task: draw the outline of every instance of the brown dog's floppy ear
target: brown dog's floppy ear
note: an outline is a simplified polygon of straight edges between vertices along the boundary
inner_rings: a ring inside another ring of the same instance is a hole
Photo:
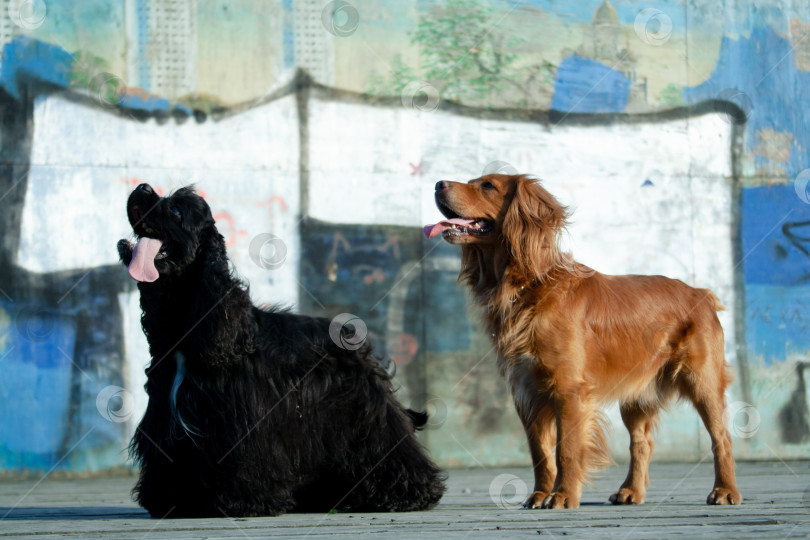
[[[562,261],[562,254],[558,245],[558,235],[566,222],[566,208],[535,181],[525,177],[517,177],[515,191],[502,224],[502,234],[512,257],[510,267],[522,274],[525,278],[542,280],[545,275]]]

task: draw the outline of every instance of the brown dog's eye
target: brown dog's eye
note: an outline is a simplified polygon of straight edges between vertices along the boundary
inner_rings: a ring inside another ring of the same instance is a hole
[[[495,186],[490,182],[485,182],[481,184],[482,188],[487,189],[495,189]]]

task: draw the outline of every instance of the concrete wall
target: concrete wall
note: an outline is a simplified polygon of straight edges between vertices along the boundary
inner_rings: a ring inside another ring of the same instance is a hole
[[[807,445],[791,443],[777,420],[793,398],[788,388],[768,386],[766,381],[795,375],[740,353],[740,344],[752,340],[739,320],[758,308],[742,301],[734,238],[747,224],[739,218],[748,203],[733,170],[740,130],[723,113],[689,110],[643,119],[570,121],[561,123],[509,120],[471,110],[420,111],[395,105],[366,105],[350,97],[308,86],[213,122],[141,122],[63,94],[44,94],[33,100],[30,169],[19,182],[19,244],[14,256],[14,272],[47,279],[63,276],[53,296],[36,295],[22,303],[10,288],[0,319],[5,324],[2,359],[3,457],[5,468],[100,470],[125,463],[124,447],[145,406],[143,369],[149,358],[140,326],[136,291],[116,261],[115,242],[130,234],[123,207],[130,189],[144,180],[165,191],[193,182],[208,199],[227,241],[235,268],[250,284],[254,301],[292,304],[304,312],[331,316],[349,311],[364,320],[379,351],[396,362],[398,394],[405,403],[430,410],[434,419],[424,438],[437,460],[448,466],[526,463],[524,438],[503,381],[496,374],[492,346],[478,329],[478,316],[456,284],[460,253],[439,239],[423,240],[420,225],[438,219],[431,197],[435,179],[468,179],[490,169],[531,171],[574,212],[566,243],[578,259],[606,273],[660,273],[715,290],[730,310],[720,313],[726,334],[726,356],[739,375],[729,394],[731,422],[738,426],[735,450],[739,457],[765,457],[768,448],[783,457],[803,455]],[[710,447],[696,414],[687,406],[673,405],[663,418],[656,455],[657,459],[703,459]],[[270,236],[281,239],[287,258],[269,266],[250,252]],[[606,410],[614,431],[612,450],[619,461],[626,455],[627,438],[614,405]],[[90,276],[102,269],[111,285],[99,291]],[[791,212],[804,210],[795,194],[786,203]],[[749,403],[760,418],[746,417]]]
[[[439,218],[431,199],[438,179],[465,180],[496,169],[534,174],[575,212],[566,243],[578,259],[606,273],[660,273],[715,290],[729,310],[722,313],[727,357],[737,376],[727,398],[735,453],[740,458],[770,459],[807,456],[810,445],[807,387],[810,254],[807,141],[808,54],[806,5],[738,2],[716,11],[712,3],[698,2],[678,11],[667,3],[617,3],[598,29],[593,18],[603,1],[562,8],[539,0],[517,6],[495,0],[410,3],[358,0],[345,9],[360,16],[356,27],[322,18],[323,5],[307,1],[180,3],[189,10],[179,31],[143,15],[154,0],[68,2],[51,0],[43,17],[18,18],[0,28],[4,51],[0,74],[0,394],[0,471],[99,472],[127,465],[124,447],[145,406],[142,371],[148,360],[133,283],[116,261],[115,242],[131,234],[123,213],[127,193],[144,180],[164,191],[195,182],[210,202],[235,264],[257,303],[289,303],[304,312],[329,316],[350,312],[364,320],[377,350],[396,362],[398,394],[405,403],[431,411],[431,427],[421,435],[439,462],[447,466],[528,463],[525,441],[504,383],[496,373],[493,351],[463,290],[456,286],[459,252],[439,239],[424,240],[420,227]],[[480,50],[509,50],[497,77],[485,77],[469,62],[461,33],[445,50],[460,71],[435,70],[441,49],[418,31],[452,5],[477,10],[487,30]],[[693,410],[675,403],[663,417],[654,459],[708,459],[709,443]],[[615,407],[608,407],[614,458],[625,460],[628,441]],[[162,39],[174,45],[159,58],[147,54]],[[318,83],[293,75],[295,66],[305,66]],[[672,26],[647,26],[651,16]]]

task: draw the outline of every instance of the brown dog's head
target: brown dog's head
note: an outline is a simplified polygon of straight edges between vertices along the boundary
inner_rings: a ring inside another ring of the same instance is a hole
[[[536,181],[524,175],[510,175],[492,174],[472,180],[466,183],[441,181],[436,184],[435,200],[438,208],[447,219],[437,224],[425,227],[425,233],[429,238],[441,234],[448,243],[485,248],[505,248],[510,259],[508,264],[528,278],[540,278],[561,255],[557,242],[558,233],[566,224],[566,208],[562,205]]]

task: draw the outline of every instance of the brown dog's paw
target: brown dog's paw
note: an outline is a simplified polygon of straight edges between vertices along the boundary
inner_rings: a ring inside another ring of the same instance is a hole
[[[541,508],[543,501],[549,494],[548,492],[538,491],[534,491],[528,498],[523,505],[524,508],[530,509],[534,509]]]
[[[721,487],[717,487],[712,490],[707,499],[707,504],[712,505],[732,505],[741,504],[742,500],[741,493],[736,488],[732,489]]]
[[[628,488],[622,488],[610,496],[609,500],[613,505],[628,504],[643,504],[645,497],[645,492]]]
[[[550,494],[543,500],[541,508],[546,509],[579,508],[579,500],[572,497],[562,492],[554,492]]]

